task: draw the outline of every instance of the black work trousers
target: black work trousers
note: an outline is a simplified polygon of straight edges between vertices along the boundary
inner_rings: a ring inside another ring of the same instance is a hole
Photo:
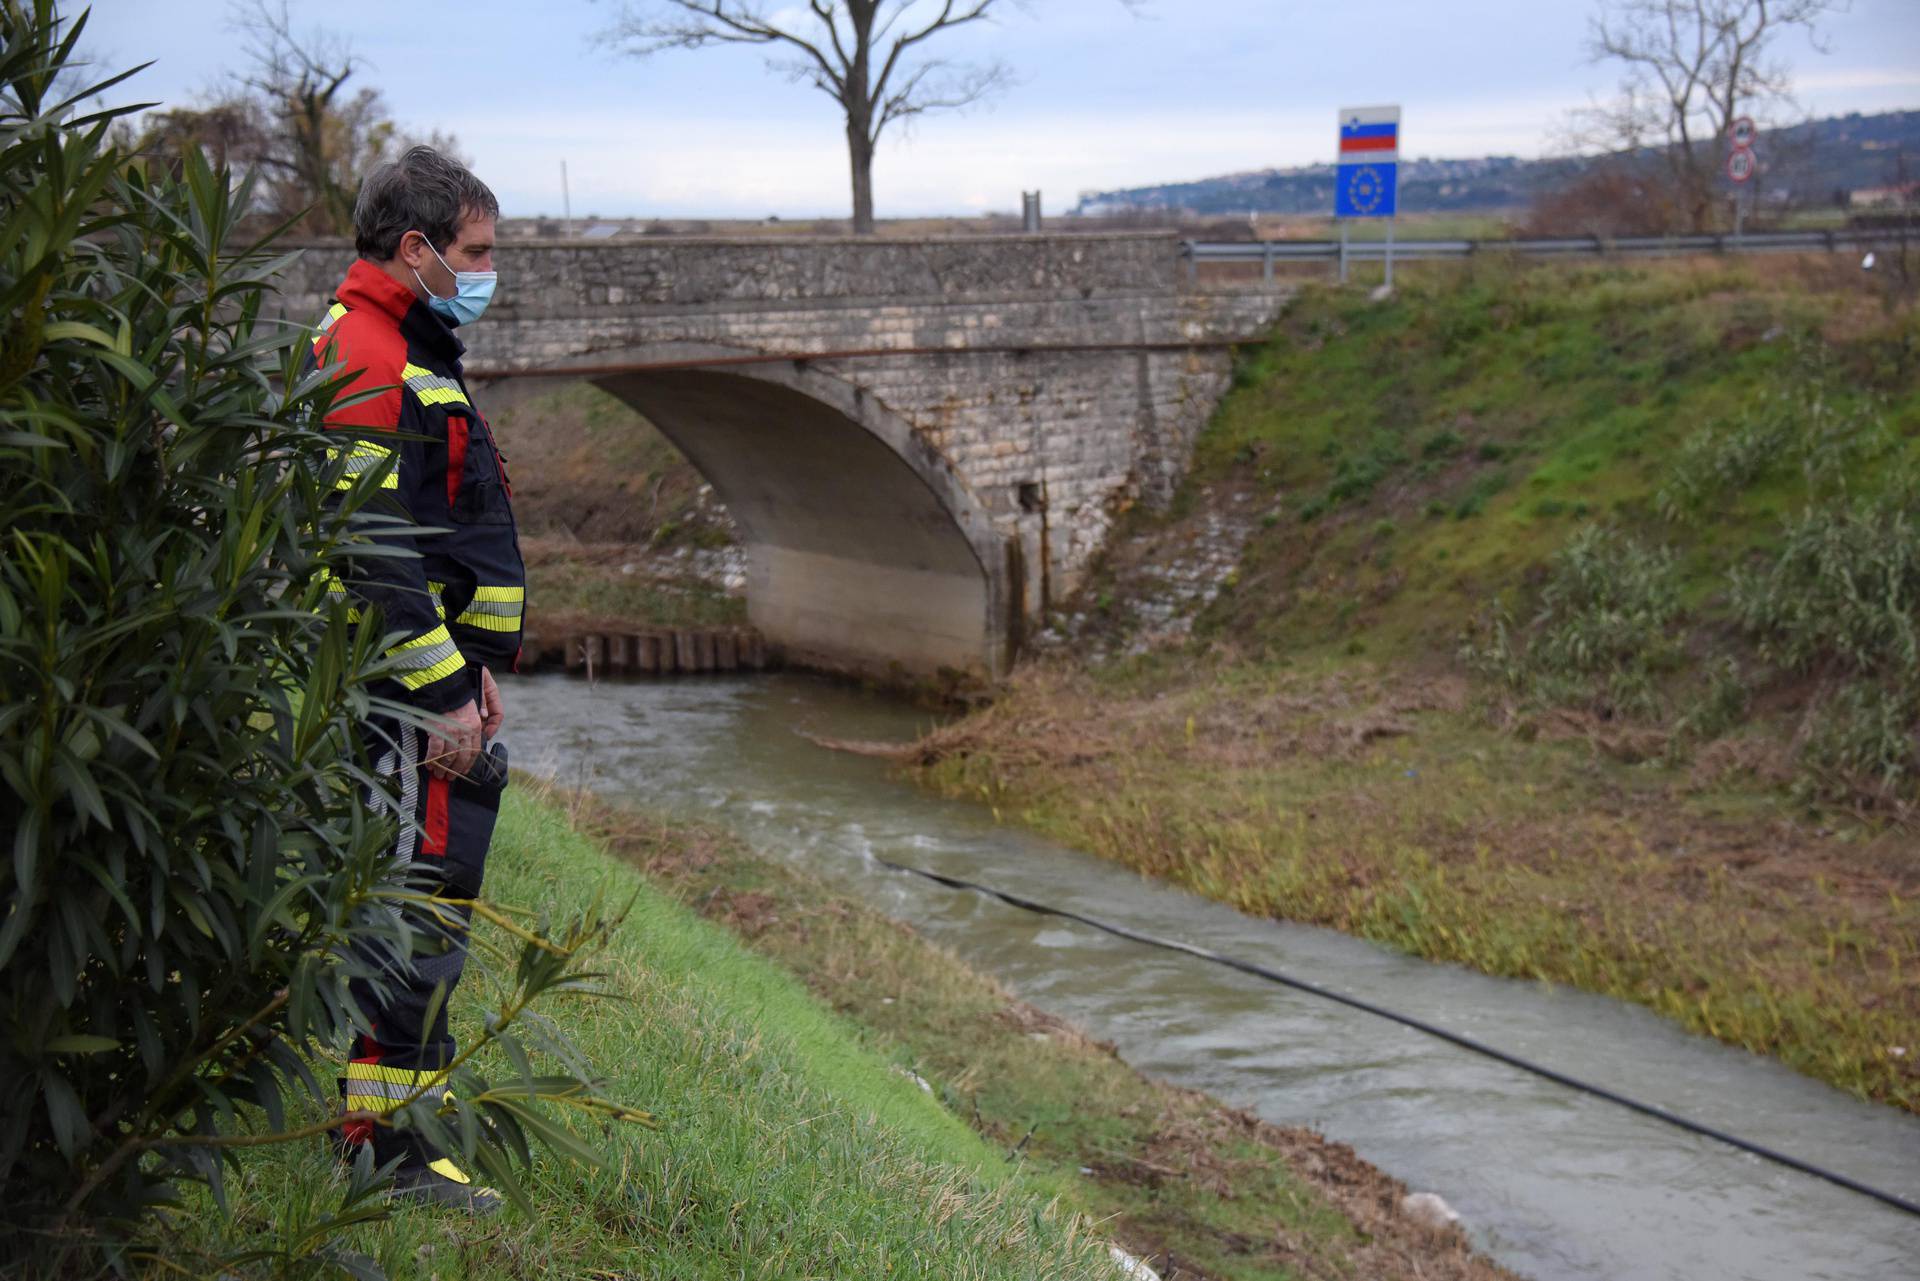
[[[448,1027],[448,1004],[465,966],[470,909],[456,901],[408,911],[407,922],[414,930],[412,952],[404,962],[387,953],[360,953],[380,970],[379,982],[360,978],[349,985],[352,998],[371,1026],[355,1038],[342,1086],[347,1111],[388,1113],[409,1097],[434,1098],[444,1093],[444,1070],[457,1051]],[[413,888],[452,900],[472,900],[480,895],[486,858],[506,780],[503,752],[497,770],[482,762],[464,779],[447,780],[429,772],[422,760],[428,736],[419,728],[379,719],[368,730],[376,771],[390,779],[400,801],[394,856]],[[370,1122],[347,1126],[349,1142],[371,1137]],[[471,671],[478,688],[479,668]]]

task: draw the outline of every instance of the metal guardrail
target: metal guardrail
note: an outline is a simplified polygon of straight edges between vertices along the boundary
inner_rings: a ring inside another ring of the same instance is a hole
[[[1920,240],[1920,228],[1885,228],[1621,238],[1590,237],[1489,240],[1448,239],[1347,242],[1344,248],[1346,262],[1383,262],[1390,247],[1395,261],[1462,259],[1479,256],[1510,255],[1536,257],[1609,256],[1664,256],[1707,253],[1752,253],[1865,251],[1906,238]],[[1266,280],[1272,281],[1275,263],[1341,261],[1342,241],[1182,242],[1181,251],[1193,279],[1201,263],[1260,263]]]

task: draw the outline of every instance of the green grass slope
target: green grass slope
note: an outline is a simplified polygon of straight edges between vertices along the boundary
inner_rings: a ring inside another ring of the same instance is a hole
[[[1682,546],[1689,598],[1704,599],[1727,563],[1766,544],[1812,489],[1786,450],[1712,472],[1711,444],[1745,429],[1818,415],[1837,437],[1816,443],[1835,453],[1860,414],[1878,420],[1877,438],[1834,460],[1857,490],[1875,491],[1920,457],[1920,328],[1910,307],[1888,308],[1854,263],[1745,260],[1527,270],[1493,265],[1416,277],[1383,305],[1352,292],[1310,291],[1289,311],[1272,343],[1241,367],[1235,390],[1201,440],[1184,504],[1220,482],[1251,483],[1278,501],[1279,511],[1251,545],[1237,591],[1214,619],[1219,629],[1294,645],[1361,640],[1373,653],[1445,652],[1489,596],[1523,587],[1583,521],[1611,521]],[[1660,497],[1681,479],[1698,488],[1705,520],[1663,521]]]
[[[342,1244],[377,1261],[391,1277],[805,1278],[1110,1278],[1114,1266],[1077,1217],[1054,1207],[1053,1189],[1024,1172],[1015,1173],[973,1133],[862,1043],[861,1033],[815,1001],[793,978],[655,890],[572,828],[563,810],[510,791],[490,861],[487,892],[494,901],[564,914],[581,910],[604,888],[614,903],[635,895],[633,908],[601,967],[619,1000],[583,1002],[548,1009],[610,1080],[605,1094],[657,1114],[665,1127],[656,1133],[629,1127],[587,1137],[611,1158],[602,1170],[540,1158],[530,1187],[540,1215],[530,1222],[509,1213],[480,1222],[402,1207],[386,1222],[351,1230]],[[187,1269],[244,1241],[286,1248],[338,1201],[344,1185],[329,1154],[315,1143],[248,1157],[230,1191],[237,1219],[216,1239],[210,1215],[193,1217],[168,1250]],[[464,987],[455,1008],[471,1017],[477,994]],[[328,1273],[317,1260],[284,1271]]]
[[[1518,708],[1572,707],[1610,722],[1631,718],[1698,743],[1728,734],[1793,743],[1770,767],[1828,798],[1911,807],[1920,753],[1900,732],[1920,718],[1920,525],[1920,323],[1912,306],[1849,260],[1822,258],[1520,268],[1497,264],[1425,273],[1384,304],[1354,292],[1310,291],[1290,310],[1273,342],[1240,368],[1237,387],[1199,443],[1195,472],[1173,513],[1176,521],[1224,487],[1256,499],[1265,513],[1230,587],[1197,630],[1265,657],[1368,655],[1391,662],[1449,666],[1460,656],[1508,690]]]

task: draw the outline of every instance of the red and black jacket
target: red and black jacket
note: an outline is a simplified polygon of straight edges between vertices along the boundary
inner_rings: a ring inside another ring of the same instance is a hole
[[[369,541],[419,553],[355,557],[347,580],[329,586],[380,607],[386,628],[403,634],[387,651],[399,663],[400,696],[427,711],[446,712],[462,705],[474,695],[468,667],[511,668],[520,650],[525,592],[524,569],[511,510],[509,481],[485,419],[474,406],[463,381],[460,359],[465,349],[451,327],[410,290],[368,261],[354,262],[319,327],[312,354],[319,367],[341,365],[350,377],[342,395],[378,393],[330,411],[324,426],[347,437],[347,488],[361,472],[395,462],[362,514],[390,516],[437,532],[405,536],[379,532],[378,521],[367,521]]]

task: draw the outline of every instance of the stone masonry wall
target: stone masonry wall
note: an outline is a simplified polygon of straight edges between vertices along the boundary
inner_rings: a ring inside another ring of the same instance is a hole
[[[501,292],[474,334],[469,368],[527,370],[620,358],[619,354],[681,343],[767,353],[936,348],[940,353],[819,360],[815,365],[869,391],[946,456],[983,508],[1024,545],[1032,606],[1044,590],[1064,597],[1100,549],[1115,516],[1133,502],[1166,500],[1187,464],[1195,436],[1228,386],[1231,359],[1223,349],[1076,351],[973,350],[1080,344],[1162,344],[1258,336],[1286,301],[1282,292],[1189,294],[1174,238],[1164,233],[889,240],[554,242],[503,245],[497,254]],[[288,315],[317,317],[352,257],[344,245],[312,245],[287,279]],[[1023,485],[1044,504],[1044,513],[1020,502]]]

